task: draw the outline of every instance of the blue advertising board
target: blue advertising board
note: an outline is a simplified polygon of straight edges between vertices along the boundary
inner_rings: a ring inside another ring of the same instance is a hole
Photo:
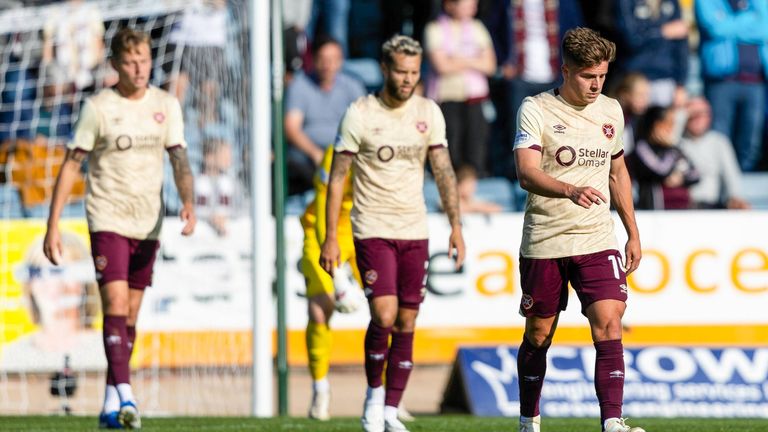
[[[647,347],[643,348],[625,348],[624,415],[630,417],[731,417],[768,418],[768,349],[716,348]],[[470,412],[480,416],[519,416],[519,402],[516,355],[517,347],[499,346],[476,348],[462,348],[458,351],[456,369]],[[540,404],[542,416],[561,417],[599,417],[599,410],[593,382],[595,351],[592,346],[554,346],[549,349],[547,371]]]

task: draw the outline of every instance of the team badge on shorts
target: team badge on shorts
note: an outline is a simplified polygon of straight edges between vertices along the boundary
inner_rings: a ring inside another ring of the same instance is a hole
[[[376,282],[378,278],[378,274],[375,270],[371,269],[367,271],[366,272],[364,277],[367,285],[371,285],[375,283]]]
[[[615,129],[613,125],[611,124],[603,124],[602,127],[602,131],[605,136],[609,139],[612,139],[615,135]]]
[[[526,294],[525,293],[522,297],[521,305],[523,309],[527,310],[531,309],[534,303],[533,299],[530,295]]]
[[[421,133],[423,133],[427,131],[428,127],[426,122],[424,121],[418,121],[416,124],[416,129]]]
[[[97,271],[101,271],[105,269],[108,263],[108,261],[106,257],[102,255],[100,255],[95,258],[95,264]]]
[[[153,119],[158,123],[164,123],[162,122],[166,119],[165,118],[164,114],[160,112],[157,112],[153,114]]]

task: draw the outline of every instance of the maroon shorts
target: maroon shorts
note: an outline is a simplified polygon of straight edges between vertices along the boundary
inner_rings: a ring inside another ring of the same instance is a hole
[[[128,238],[114,232],[90,232],[91,249],[99,285],[103,285],[115,281],[127,281],[130,288],[137,289],[144,289],[152,284],[153,268],[159,244],[159,240],[140,240]]]
[[[601,252],[564,258],[544,259],[530,259],[520,256],[521,287],[523,293],[519,313],[524,316],[550,317],[566,309],[568,301],[568,285],[570,281],[581,302],[581,311],[584,315],[588,306],[597,301],[609,299],[627,301],[626,273],[622,267],[622,259],[618,250],[606,250]]]
[[[428,247],[428,240],[392,240],[377,238],[354,240],[357,261],[364,287],[364,291],[369,300],[375,297],[390,295],[398,296],[399,307],[418,310],[426,294],[426,277],[429,258]]]

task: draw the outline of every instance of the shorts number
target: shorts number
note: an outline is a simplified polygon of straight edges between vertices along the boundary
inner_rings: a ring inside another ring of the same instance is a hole
[[[618,260],[616,256],[611,255],[607,257],[609,261],[611,261],[615,278],[620,280],[619,265]]]

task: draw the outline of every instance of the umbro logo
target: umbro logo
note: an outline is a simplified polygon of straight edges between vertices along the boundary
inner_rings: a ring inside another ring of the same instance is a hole
[[[399,368],[404,369],[412,369],[413,365],[414,364],[410,361],[404,360],[406,361],[400,361],[398,364]]]
[[[552,126],[554,130],[553,132],[556,134],[565,134],[566,126],[564,126],[560,124],[555,124],[557,125]]]
[[[609,372],[609,378],[624,378],[624,372],[620,370],[616,370]]]
[[[121,337],[118,335],[111,335],[106,338],[107,345],[117,345],[121,343]]]
[[[384,360],[385,356],[385,354],[381,353],[372,353],[368,355],[369,359],[379,361]]]
[[[619,286],[621,293],[626,294],[627,294],[628,290],[627,285],[625,284],[620,284]]]
[[[527,382],[537,382],[541,380],[540,376],[523,376],[523,380]]]

